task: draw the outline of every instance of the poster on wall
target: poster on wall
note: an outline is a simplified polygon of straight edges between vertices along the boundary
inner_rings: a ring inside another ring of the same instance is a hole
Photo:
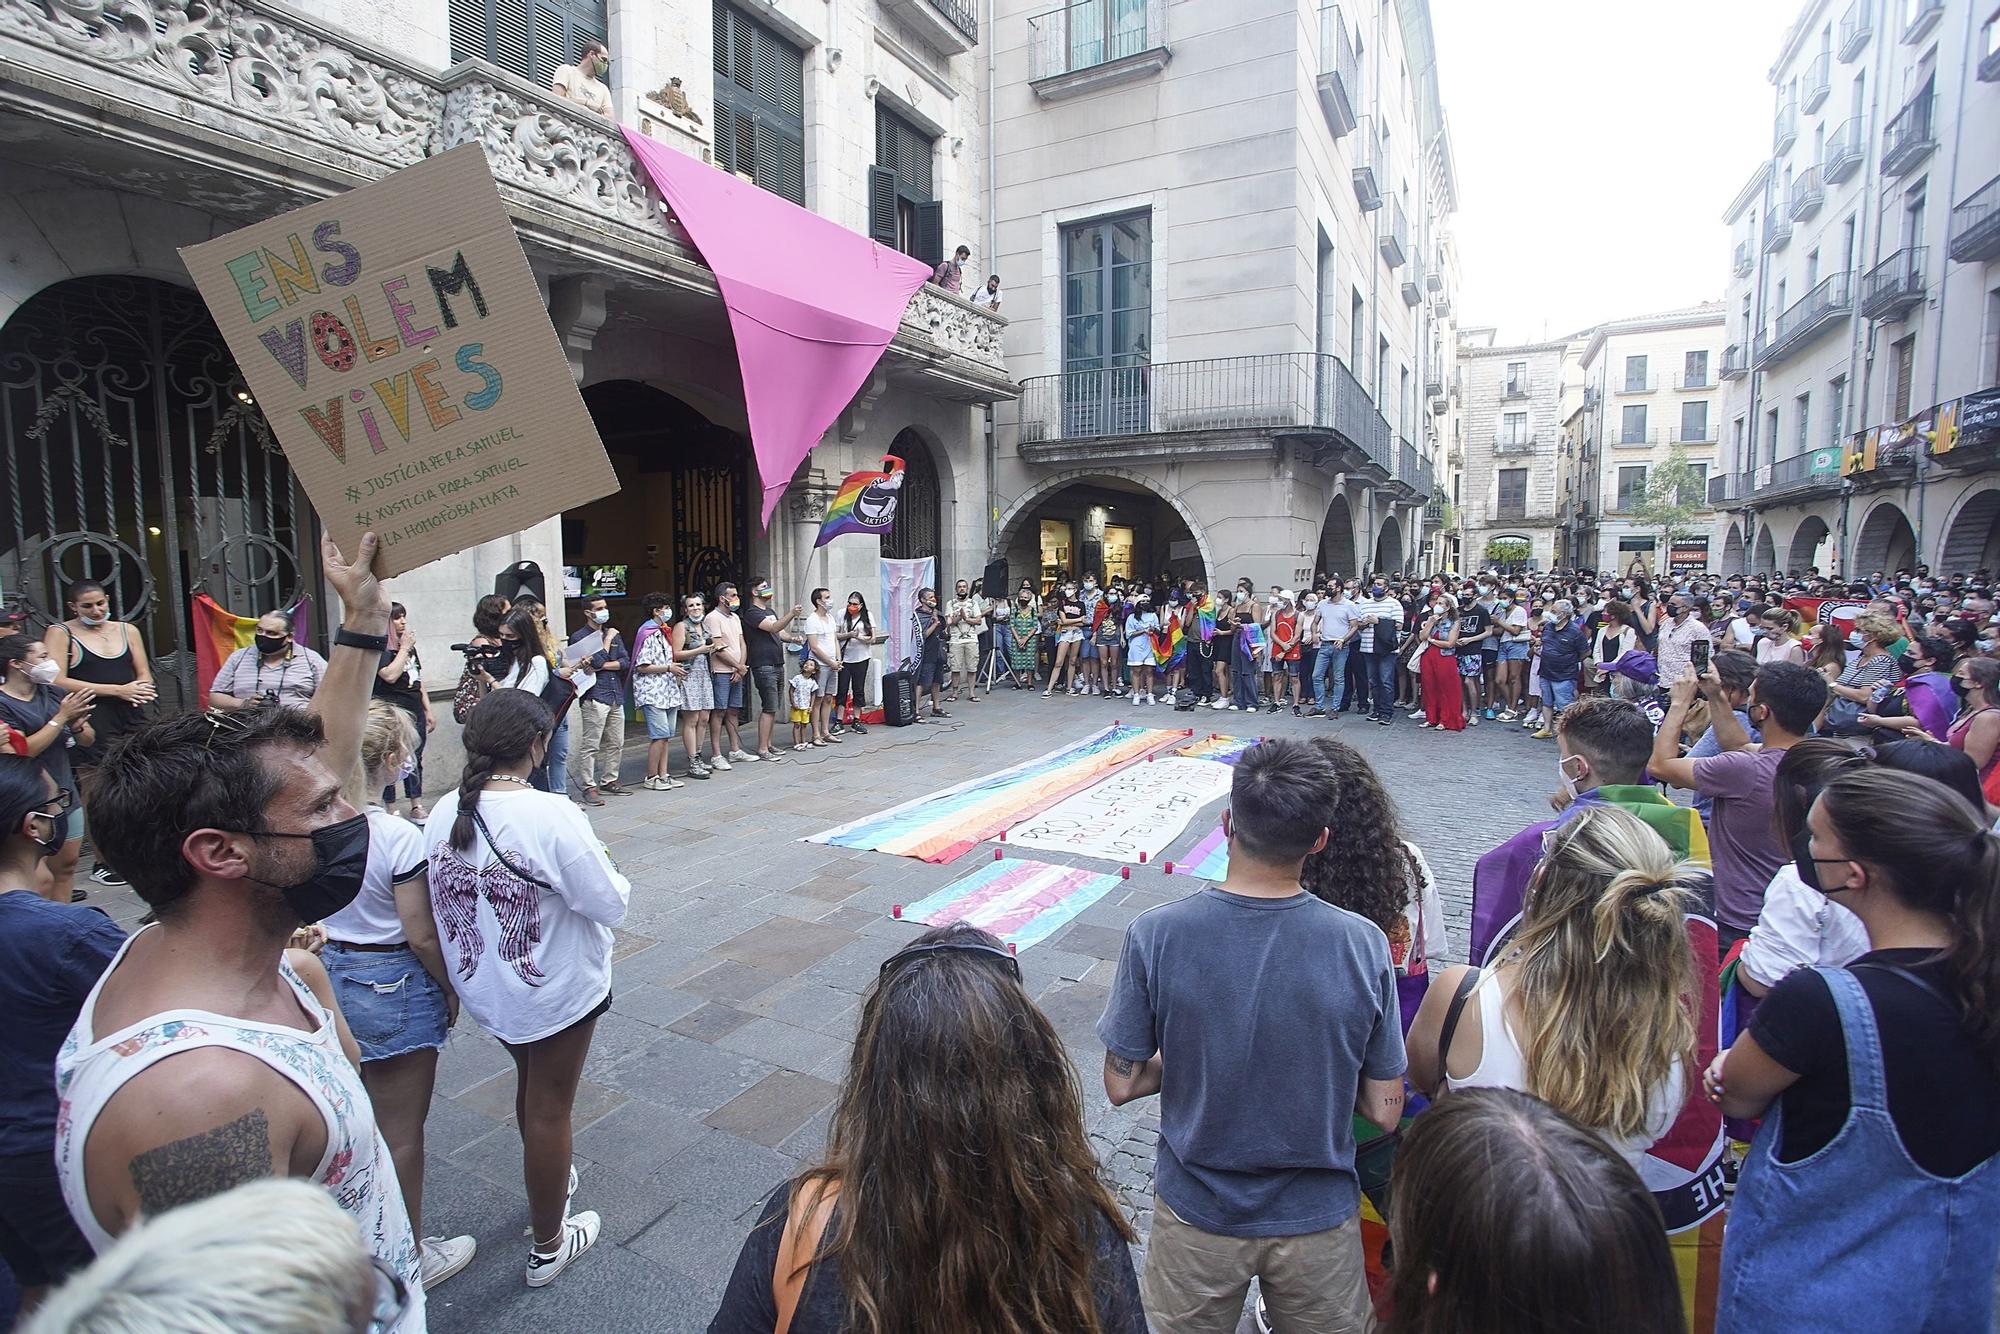
[[[935,557],[908,560],[882,559],[881,564],[881,628],[886,637],[886,671],[914,668],[920,644],[915,613],[919,591],[935,584]]]
[[[180,255],[324,526],[346,552],[370,528],[381,536],[376,574],[389,577],[487,540],[517,532],[618,489],[616,479],[479,145],[469,144],[389,175],[379,181],[181,250]]]
[[[1693,537],[1676,537],[1669,546],[1669,568],[1672,573],[1678,575],[1689,575],[1701,573],[1708,567],[1709,539],[1705,536]]]

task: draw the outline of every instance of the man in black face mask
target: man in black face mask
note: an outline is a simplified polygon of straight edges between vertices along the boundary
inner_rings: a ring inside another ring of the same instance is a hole
[[[292,617],[286,612],[271,611],[258,618],[252,644],[233,651],[218,671],[210,687],[209,707],[227,712],[255,708],[274,701],[299,708],[307,708],[327,670],[327,661],[308,647],[294,643]]]
[[[355,1065],[356,1052],[316,957],[286,948],[295,931],[348,905],[361,887],[368,850],[367,823],[341,791],[358,774],[361,727],[388,630],[390,601],[371,573],[377,539],[369,533],[349,565],[329,540],[322,546],[327,578],[341,596],[345,615],[311,712],[284,706],[184,714],[137,729],[101,771],[89,804],[100,855],[123,873],[159,919],[123,947],[84,1006],[58,1071],[67,1113],[58,1128],[55,1158],[71,1208],[86,1236],[100,1251],[135,1220],[263,1176],[298,1176],[325,1184],[355,1220],[378,1261],[403,1279],[411,1297],[397,1330],[424,1328],[419,1254],[389,1155]]]

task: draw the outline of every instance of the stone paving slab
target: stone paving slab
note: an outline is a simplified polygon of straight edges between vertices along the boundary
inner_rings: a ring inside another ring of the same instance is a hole
[[[552,1287],[530,1293],[522,1283],[527,1215],[512,1113],[513,1062],[468,1019],[454,1031],[442,1055],[429,1130],[425,1231],[475,1234],[482,1248],[472,1267],[430,1295],[431,1327],[446,1334],[471,1331],[705,1330],[744,1234],[771,1188],[820,1154],[866,991],[887,955],[922,929],[888,914],[975,869],[992,844],[945,865],[797,841],[806,835],[1016,762],[1115,720],[1243,735],[1337,735],[1370,756],[1437,874],[1457,947],[1462,952],[1473,860],[1526,823],[1544,817],[1555,776],[1553,747],[1497,723],[1456,735],[1419,732],[1403,719],[1385,729],[1351,718],[1333,722],[1199,710],[1196,714],[1008,692],[954,712],[951,725],[882,729],[777,765],[749,764],[670,793],[637,792],[588,813],[634,887],[629,915],[615,935],[612,1010],[598,1024],[577,1113],[578,1208],[596,1209],[605,1221],[601,1241]],[[1157,1102],[1111,1108],[1102,1090],[1094,1028],[1112,981],[1123,929],[1139,913],[1199,888],[1155,865],[1131,867],[1130,887],[1101,898],[1054,938],[1021,954],[1024,978],[1071,1049],[1091,1140],[1121,1201],[1144,1234],[1149,1225]],[[93,898],[129,929],[144,910],[134,895],[95,888]],[[1163,856],[1180,855],[1213,828],[1221,804],[1200,812]],[[625,780],[634,785],[644,762],[641,736],[626,753]],[[1036,858],[1108,869],[1081,857],[1037,851]]]

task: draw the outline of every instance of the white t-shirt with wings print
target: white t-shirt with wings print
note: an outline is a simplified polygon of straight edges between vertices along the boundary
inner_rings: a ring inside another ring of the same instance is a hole
[[[426,827],[430,895],[444,958],[465,1011],[494,1036],[513,1044],[528,1043],[561,1031],[595,1009],[610,994],[613,927],[625,918],[631,883],[616,869],[581,809],[564,796],[526,789],[482,791],[477,807],[492,841],[476,829],[467,847],[453,850],[449,838],[460,805],[456,790],[435,804]]]

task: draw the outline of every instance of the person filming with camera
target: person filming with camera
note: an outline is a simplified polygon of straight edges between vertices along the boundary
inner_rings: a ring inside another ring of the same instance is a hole
[[[264,613],[256,622],[252,644],[235,650],[223,663],[210,686],[208,707],[230,712],[276,703],[299,708],[307,708],[327,670],[327,661],[312,649],[295,642],[293,615],[275,610]]]

